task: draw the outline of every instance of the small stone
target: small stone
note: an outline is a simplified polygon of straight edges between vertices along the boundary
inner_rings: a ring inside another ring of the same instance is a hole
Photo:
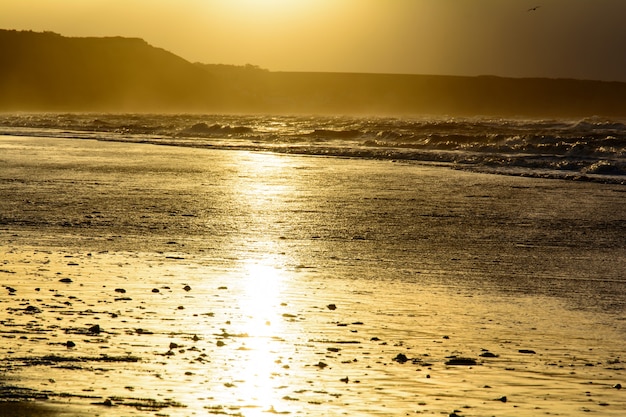
[[[98,334],[101,333],[102,330],[99,325],[96,324],[88,329],[89,332],[94,334]]]
[[[217,341],[216,344],[219,347],[225,346],[225,343],[224,342],[220,340],[221,341]]]
[[[76,346],[74,342],[72,341],[67,341],[65,345],[66,345],[67,348],[72,348]]]
[[[180,346],[176,343],[172,342],[169,345],[169,349],[175,349],[179,347]]]
[[[487,351],[482,353],[478,356],[483,357],[492,358],[496,358],[499,356],[491,352],[490,352]]]
[[[475,360],[471,358],[464,358],[461,357],[457,358],[452,358],[444,363],[447,365],[452,366],[472,366],[477,364],[476,360]]]
[[[502,396],[498,398],[497,397],[496,401],[500,401],[504,403],[506,403],[508,400],[506,396]]]
[[[152,291],[152,293],[159,293],[160,291],[159,289],[155,288],[153,288]]]
[[[122,288],[116,288],[114,291],[118,293],[126,293],[126,290]]]
[[[407,356],[401,353],[400,353],[397,355],[392,360],[397,362],[401,364],[405,363],[409,360]]]
[[[620,390],[621,388],[622,390],[622,385],[619,383],[618,383],[614,385],[613,386],[612,388]]]
[[[66,283],[71,283],[73,282],[72,279],[68,278],[63,278],[59,280],[59,282]]]
[[[337,306],[334,304],[330,304],[326,306],[328,307],[327,308],[330,310],[336,310]]]
[[[537,353],[533,350],[527,349],[522,349],[518,350],[519,353],[526,354],[535,354]]]
[[[185,285],[183,288],[183,290],[189,292],[191,289],[192,288],[188,285]]]
[[[109,407],[113,406],[113,404],[111,400],[110,399],[106,399],[102,404]]]
[[[340,379],[341,382],[347,383],[349,382],[349,378],[347,377]]]
[[[318,368],[322,369],[328,366],[326,363],[319,361],[321,362],[317,362],[319,363],[314,366],[320,367]]]

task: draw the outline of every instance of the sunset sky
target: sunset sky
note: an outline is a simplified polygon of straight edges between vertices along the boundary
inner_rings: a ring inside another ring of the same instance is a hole
[[[560,77],[626,81],[626,23],[626,0],[53,0],[9,0],[0,2],[0,28],[56,32],[66,36],[112,36],[141,37],[152,45],[166,49],[192,62],[257,65],[275,71],[312,71],[474,75],[487,74],[518,77]]]

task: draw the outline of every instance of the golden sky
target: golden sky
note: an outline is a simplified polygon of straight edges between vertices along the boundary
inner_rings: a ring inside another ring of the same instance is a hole
[[[56,32],[66,36],[112,36],[141,37],[152,45],[166,49],[192,62],[257,65],[274,71],[318,71],[472,75],[488,74],[521,77],[535,76],[564,77],[626,81],[626,23],[626,0],[1,0],[0,5],[0,28]]]

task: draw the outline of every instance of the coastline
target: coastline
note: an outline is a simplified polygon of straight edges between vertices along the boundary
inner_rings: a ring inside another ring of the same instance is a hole
[[[3,201],[0,306],[3,312],[0,355],[4,360],[0,385],[4,400],[15,400],[12,385],[48,395],[48,400],[20,403],[19,407],[46,406],[32,415],[45,416],[49,407],[60,415],[181,415],[212,413],[243,415],[425,414],[490,415],[574,414],[589,411],[618,416],[625,407],[623,354],[624,303],[619,267],[624,261],[624,247],[610,240],[621,233],[607,226],[620,224],[619,208],[624,198],[617,186],[472,174],[434,167],[412,167],[377,161],[354,161],[75,140],[3,137],[1,185],[8,200]],[[591,220],[583,234],[575,235],[582,222]],[[555,210],[576,206],[577,212]]]

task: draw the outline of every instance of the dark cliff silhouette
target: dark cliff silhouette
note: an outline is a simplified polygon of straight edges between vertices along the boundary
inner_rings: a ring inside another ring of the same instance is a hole
[[[151,46],[141,39],[113,37],[109,38],[68,38],[52,33],[0,31],[0,109],[11,110],[129,110],[190,109],[209,104],[216,96],[215,85],[203,70],[169,52]]]
[[[0,30],[0,111],[169,111],[375,114],[386,115],[418,115],[427,114],[526,116],[626,116],[626,83],[566,79],[438,76],[423,75],[272,72],[250,65],[244,66],[193,64],[167,51],[151,46],[141,39],[115,37],[109,38],[70,38],[49,32],[43,33]]]

